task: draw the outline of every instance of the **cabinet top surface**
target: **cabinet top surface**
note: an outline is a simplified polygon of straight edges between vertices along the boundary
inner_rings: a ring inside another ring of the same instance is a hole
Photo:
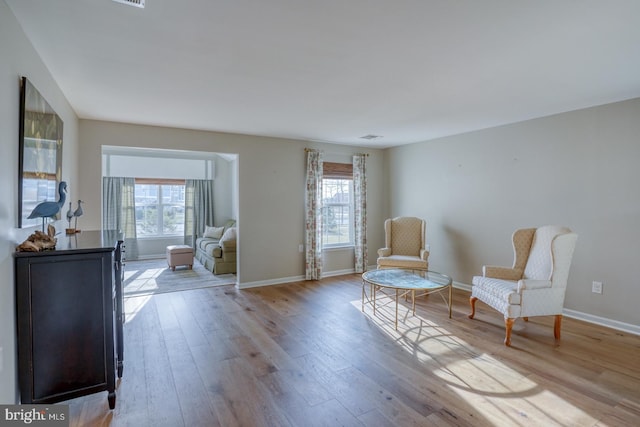
[[[66,235],[62,233],[55,236],[57,240],[55,249],[38,252],[14,252],[14,257],[27,257],[53,255],[71,252],[78,252],[76,253],[88,252],[113,251],[118,242],[123,240],[122,233],[114,230],[107,230],[103,231],[85,231],[72,235]]]

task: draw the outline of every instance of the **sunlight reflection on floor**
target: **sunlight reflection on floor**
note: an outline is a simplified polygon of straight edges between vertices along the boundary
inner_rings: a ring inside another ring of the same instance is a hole
[[[130,292],[135,291],[156,289],[158,287],[154,279],[161,274],[164,269],[124,269],[124,292]],[[141,296],[124,298],[124,306],[125,324],[131,322],[150,299],[152,295]]]
[[[124,302],[124,306],[125,324],[131,322],[141,310],[147,302],[151,299],[152,295],[146,295],[137,297],[125,298]]]
[[[451,332],[447,327],[425,317],[418,311],[414,317],[407,306],[401,304],[398,313],[398,331],[394,328],[395,306],[376,307],[375,317],[371,305],[366,305],[363,314],[393,340],[397,345],[417,358],[435,375],[448,384],[448,390],[430,390],[428,385],[416,385],[428,395],[436,395],[445,402],[450,399],[464,399],[472,409],[469,414],[457,414],[471,421],[478,420],[478,414],[494,425],[527,426],[554,426],[592,425],[598,421],[574,404],[569,392],[560,395],[545,388],[545,379],[533,372],[521,372],[508,366],[492,355],[479,351]],[[360,299],[350,302],[360,311],[363,306]],[[406,375],[405,380],[412,383],[412,378]]]
[[[133,293],[143,291],[152,291],[158,289],[158,285],[155,279],[167,268],[156,268],[154,269],[125,270],[124,281],[125,285],[124,290],[125,293]]]

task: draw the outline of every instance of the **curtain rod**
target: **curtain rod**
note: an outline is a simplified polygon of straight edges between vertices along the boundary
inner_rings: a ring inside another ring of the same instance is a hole
[[[333,152],[329,152],[329,154],[341,154],[350,155],[348,154],[355,155],[360,155],[369,156],[369,153],[343,153]],[[314,151],[322,151],[324,150],[320,150],[311,148],[306,148],[305,146],[304,150],[305,152]]]

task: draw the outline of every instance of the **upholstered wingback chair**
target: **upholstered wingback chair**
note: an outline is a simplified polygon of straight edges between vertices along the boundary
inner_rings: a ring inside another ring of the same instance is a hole
[[[384,226],[385,234],[385,247],[378,250],[377,266],[379,269],[386,268],[401,268],[427,270],[429,251],[425,248],[426,234],[426,222],[420,218],[410,217],[398,217],[385,220]]]
[[[470,298],[471,312],[469,318],[473,319],[475,312],[475,304],[478,299],[500,312],[504,315],[506,331],[504,344],[510,347],[512,327],[517,318],[521,317],[526,321],[531,316],[555,315],[554,333],[555,339],[560,339],[560,333],[564,298],[570,266],[578,234],[572,233],[569,228],[558,226],[544,226],[539,228],[519,229],[512,234],[514,257],[513,267],[483,266],[483,276],[475,276],[472,280],[472,294]]]

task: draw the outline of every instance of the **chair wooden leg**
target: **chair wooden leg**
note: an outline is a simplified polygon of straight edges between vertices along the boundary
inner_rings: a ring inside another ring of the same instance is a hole
[[[471,308],[471,312],[468,316],[469,319],[473,319],[475,315],[475,304],[478,298],[476,297],[470,297],[470,300],[469,300]]]
[[[561,326],[562,319],[562,315],[557,315],[555,316],[554,327],[554,336],[556,340],[559,340],[560,338]]]
[[[509,318],[505,317],[505,321],[506,333],[504,343],[507,346],[511,346],[511,338],[512,328],[514,323],[516,319],[514,318]]]

